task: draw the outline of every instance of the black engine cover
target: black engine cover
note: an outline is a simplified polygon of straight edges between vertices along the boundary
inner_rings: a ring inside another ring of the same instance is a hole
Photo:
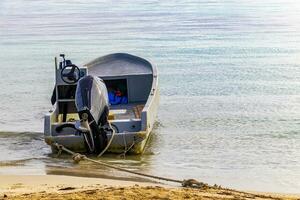
[[[101,127],[108,123],[107,122],[109,111],[109,103],[108,98],[107,89],[102,79],[95,76],[89,76],[82,77],[77,84],[76,92],[75,97],[75,102],[76,106],[80,119],[88,120],[93,137],[95,147],[94,151],[97,153],[104,149],[107,143],[107,137],[105,132]],[[87,142],[91,142],[93,138],[90,138]]]

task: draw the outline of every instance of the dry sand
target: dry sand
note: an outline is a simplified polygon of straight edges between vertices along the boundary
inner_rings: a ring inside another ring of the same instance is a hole
[[[46,175],[31,176],[5,175],[0,175],[0,199],[8,200],[9,199],[65,199],[106,199],[110,200],[125,199],[193,199],[272,199],[300,199],[300,195],[265,194],[251,193],[242,192],[215,187],[205,187],[201,189],[167,187],[159,184],[143,183],[96,178],[87,178],[66,176]]]

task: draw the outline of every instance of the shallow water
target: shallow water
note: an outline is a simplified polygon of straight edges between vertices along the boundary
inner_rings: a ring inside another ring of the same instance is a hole
[[[92,0],[88,2],[81,0],[47,0],[1,0],[0,5],[0,69],[1,73],[0,108],[0,173],[23,174],[58,174],[61,166],[84,173],[86,168],[101,175],[108,174],[124,176],[112,171],[106,171],[96,166],[84,164],[76,166],[65,159],[58,159],[50,155],[50,149],[44,144],[41,133],[43,129],[43,114],[51,109],[50,100],[54,78],[53,57],[63,52],[77,64],[82,64],[102,55],[114,52],[126,52],[142,56],[158,65],[161,94],[158,122],[146,154],[141,157],[128,157],[123,161],[112,155],[105,158],[108,162],[117,163],[130,169],[177,178],[193,178],[234,188],[261,191],[300,192],[300,102],[299,66],[300,58],[300,3],[292,0],[241,0],[206,1],[196,0],[157,1],[153,0],[134,1]]]

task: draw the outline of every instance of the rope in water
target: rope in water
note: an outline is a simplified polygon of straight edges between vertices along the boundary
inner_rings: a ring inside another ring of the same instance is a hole
[[[63,151],[71,155],[72,155],[73,160],[77,163],[78,163],[82,160],[90,161],[91,162],[102,165],[103,166],[121,171],[137,175],[150,178],[155,179],[172,182],[179,183],[184,187],[196,187],[198,188],[207,187],[208,185],[204,183],[198,181],[194,179],[180,180],[169,178],[159,176],[151,175],[143,173],[132,171],[119,167],[108,164],[102,161],[92,159],[87,157],[87,156],[77,153],[74,152],[57,143],[54,143],[53,146],[57,148],[59,153],[60,153]]]

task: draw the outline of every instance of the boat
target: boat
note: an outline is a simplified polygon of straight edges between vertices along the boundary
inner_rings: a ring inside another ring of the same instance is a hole
[[[73,64],[70,60],[66,60],[64,54],[61,54],[61,60],[59,63],[55,57],[55,85],[51,100],[54,108],[46,114],[44,118],[44,134],[45,142],[51,146],[52,152],[56,152],[59,150],[52,144],[59,144],[73,151],[83,153],[118,153],[123,153],[142,154],[149,139],[154,125],[155,124],[159,101],[159,94],[157,68],[148,61],[140,57],[125,53],[115,53],[100,57],[80,67]]]

